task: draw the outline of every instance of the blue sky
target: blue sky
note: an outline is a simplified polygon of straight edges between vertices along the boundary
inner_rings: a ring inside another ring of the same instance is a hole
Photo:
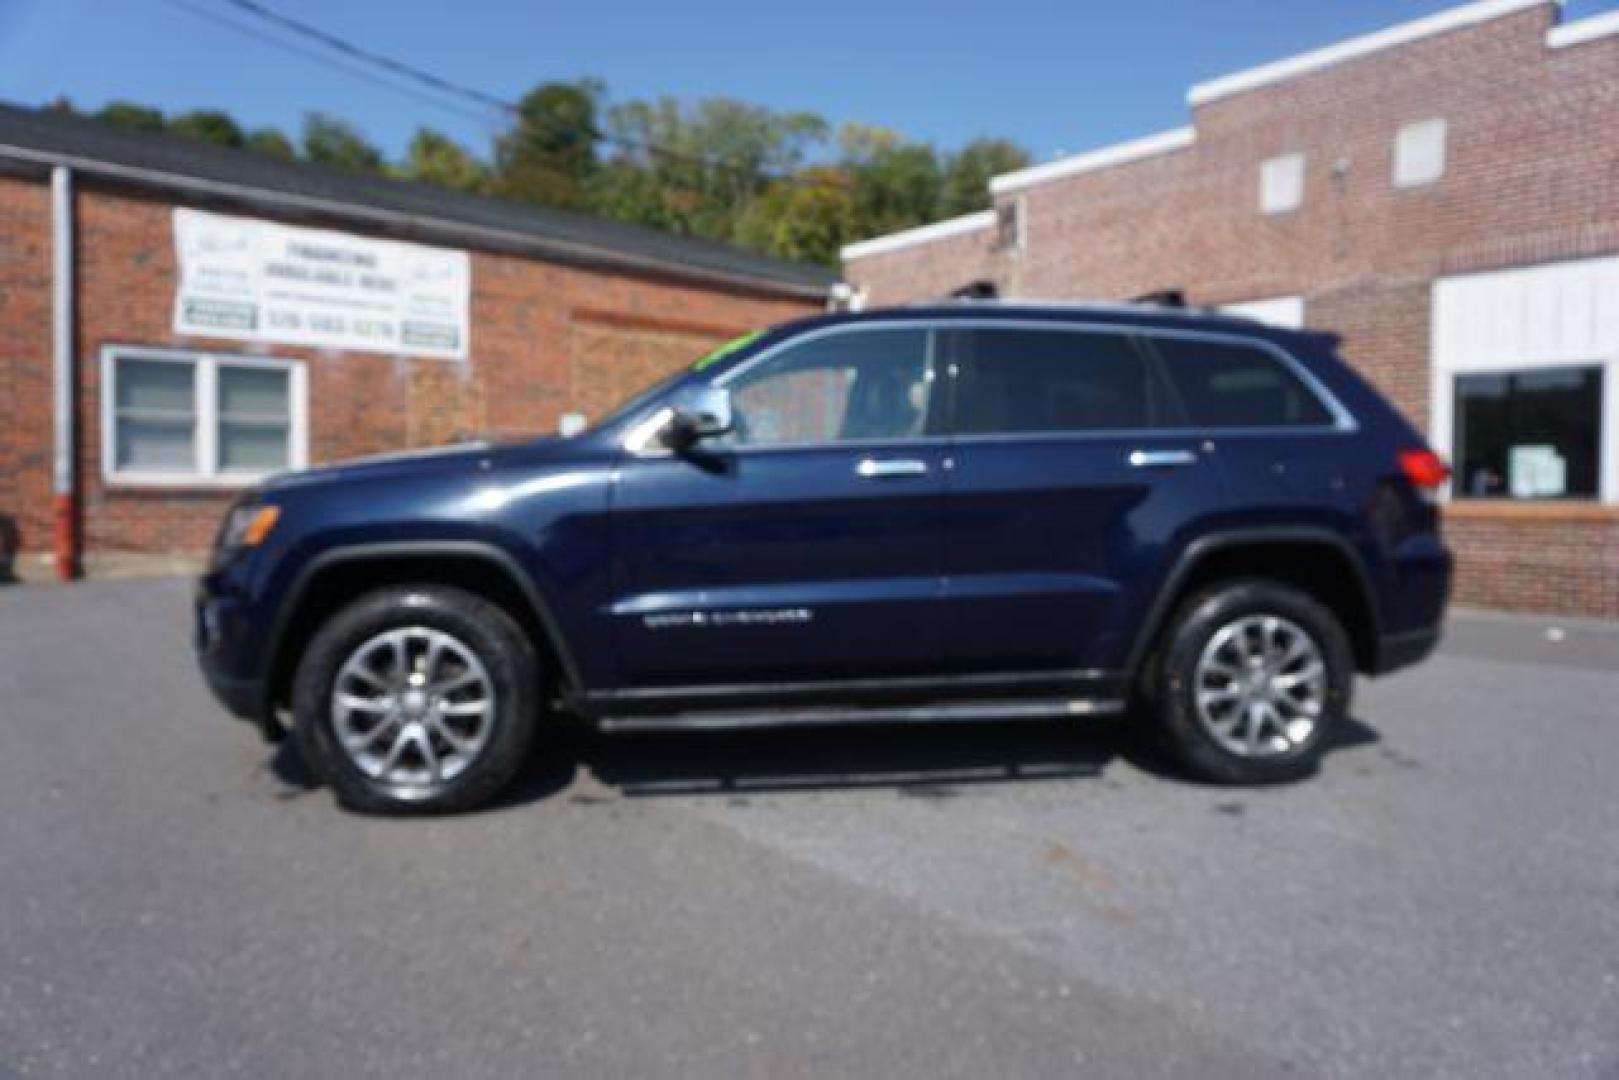
[[[807,4],[736,0],[540,4],[534,0],[456,0],[447,4],[393,0],[262,0],[267,6],[505,98],[552,78],[601,77],[616,100],[668,93],[686,99],[717,95],[888,126],[947,148],[980,134],[1010,135],[1041,160],[1185,123],[1184,94],[1188,84],[1455,6],[1445,0],[1175,0],[944,3],[937,0],[828,0]],[[483,152],[500,120],[442,108],[271,47],[196,13],[207,12],[251,24],[218,0],[0,0],[0,99],[33,104],[64,94],[89,107],[120,97],[177,109],[210,105],[226,108],[246,122],[296,129],[305,110],[322,109],[350,118],[392,153],[399,150],[419,124],[435,125]],[[1611,9],[1613,0],[1569,0],[1566,19]]]

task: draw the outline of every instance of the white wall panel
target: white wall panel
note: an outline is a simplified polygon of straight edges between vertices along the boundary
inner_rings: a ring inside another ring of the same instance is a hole
[[[1223,305],[1218,309],[1223,313],[1252,319],[1270,325],[1286,329],[1302,329],[1305,324],[1305,301],[1303,297],[1291,296],[1241,302]]]

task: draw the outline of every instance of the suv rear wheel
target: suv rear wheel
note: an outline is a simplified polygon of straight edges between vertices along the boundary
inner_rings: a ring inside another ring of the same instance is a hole
[[[1353,678],[1353,656],[1346,633],[1333,613],[1306,593],[1266,580],[1226,582],[1199,593],[1182,605],[1170,627],[1151,687],[1159,728],[1171,752],[1197,777],[1221,783],[1264,783],[1295,779],[1312,773],[1349,710]]]
[[[367,812],[450,812],[470,809],[490,799],[509,782],[527,758],[540,699],[535,654],[522,629],[500,608],[462,590],[441,586],[403,586],[373,592],[342,609],[319,629],[301,660],[293,687],[295,733],[301,753],[346,807]]]

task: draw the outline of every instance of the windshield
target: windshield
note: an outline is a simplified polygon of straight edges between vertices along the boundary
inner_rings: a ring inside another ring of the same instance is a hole
[[[648,402],[663,394],[666,390],[692,374],[702,371],[740,350],[752,344],[764,335],[765,331],[759,330],[746,333],[730,340],[705,353],[688,367],[677,369],[672,373],[658,379],[652,384],[628,398],[591,426],[591,431],[603,428],[639,410]]]

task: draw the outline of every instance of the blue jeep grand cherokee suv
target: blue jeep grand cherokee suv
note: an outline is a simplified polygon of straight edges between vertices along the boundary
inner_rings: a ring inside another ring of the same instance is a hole
[[[1348,710],[1354,673],[1379,674],[1420,659],[1436,644],[1451,575],[1432,497],[1448,473],[1415,430],[1334,354],[1334,339],[1220,316],[1148,308],[963,303],[802,320],[725,346],[574,438],[473,446],[342,464],[276,478],[244,497],[228,516],[196,601],[196,648],[209,682],[228,708],[276,735],[289,726],[303,754],[348,807],[379,811],[469,809],[510,782],[549,717],[574,714],[608,729],[725,728],[760,724],[1107,715],[1137,702],[1190,773],[1219,782],[1270,782],[1310,772]]]

